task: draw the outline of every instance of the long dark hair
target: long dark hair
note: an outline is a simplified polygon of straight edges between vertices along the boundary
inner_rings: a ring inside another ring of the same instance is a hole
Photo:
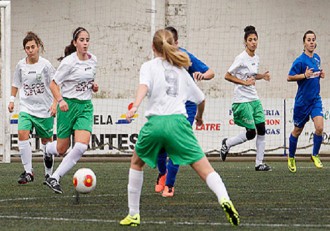
[[[89,35],[89,33],[86,29],[82,27],[78,27],[73,33],[73,35],[70,45],[66,46],[64,50],[64,56],[63,56],[59,58],[58,57],[58,61],[62,61],[65,57],[75,52],[76,51],[76,47],[74,46],[73,42],[76,41],[79,35],[82,31],[86,31]]]

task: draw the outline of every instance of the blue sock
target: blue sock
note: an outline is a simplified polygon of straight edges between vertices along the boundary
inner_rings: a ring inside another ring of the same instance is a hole
[[[294,158],[295,156],[296,150],[297,148],[298,138],[294,137],[291,133],[289,140],[289,156],[290,158]]]
[[[314,156],[318,155],[323,139],[322,134],[321,136],[314,134],[313,139],[313,156]]]
[[[167,169],[168,173],[167,171],[166,184],[167,186],[171,186],[173,187],[175,183],[176,177],[177,174],[179,169],[179,165],[177,165],[173,164],[172,160],[170,158],[169,161],[167,165]]]
[[[159,174],[163,175],[166,174],[166,167],[167,157],[167,153],[164,151],[159,153],[157,165],[158,165]]]

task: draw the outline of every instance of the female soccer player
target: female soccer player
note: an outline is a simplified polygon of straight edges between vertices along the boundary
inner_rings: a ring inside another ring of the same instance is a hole
[[[288,75],[287,81],[297,81],[298,87],[297,93],[295,99],[294,110],[293,114],[294,128],[289,139],[289,147],[288,168],[290,172],[296,172],[295,156],[298,139],[305,125],[311,116],[314,123],[315,131],[313,139],[313,152],[311,158],[317,168],[323,168],[323,165],[318,155],[322,141],[323,127],[324,125],[322,107],[322,100],[320,94],[320,78],[325,78],[325,73],[321,68],[321,58],[314,52],[316,47],[316,36],[314,32],[309,30],[303,35],[304,52],[294,61]]]
[[[201,149],[190,125],[186,118],[187,114],[185,107],[185,102],[189,100],[198,104],[198,108],[196,116],[196,123],[201,126],[204,120],[202,119],[205,103],[205,96],[198,87],[184,68],[190,66],[190,61],[188,55],[178,50],[174,43],[173,35],[168,31],[164,29],[156,32],[153,39],[152,47],[156,58],[143,64],[140,71],[140,83],[137,92],[136,98],[132,108],[127,112],[126,117],[129,120],[133,117],[146,94],[149,100],[145,114],[149,121],[141,129],[132,159],[129,172],[128,193],[128,201],[129,213],[124,219],[120,221],[120,225],[132,226],[136,226],[140,224],[140,217],[139,213],[140,205],[140,199],[143,181],[143,166],[147,163],[150,167],[156,168],[158,155],[160,150],[164,149],[172,160],[174,164],[185,165],[189,164],[207,184],[212,191],[216,194],[219,202],[226,214],[228,221],[234,225],[239,225],[239,216],[232,203],[229,198],[226,188],[219,174],[215,172],[205,155]]]
[[[32,167],[32,153],[29,141],[29,136],[32,129],[34,128],[37,136],[41,138],[42,145],[41,146],[44,153],[45,174],[47,178],[52,173],[53,163],[53,156],[49,156],[45,154],[45,147],[46,143],[51,142],[53,135],[53,125],[54,119],[53,117],[56,113],[56,102],[53,102],[53,97],[49,88],[49,86],[55,72],[55,69],[49,61],[39,55],[39,51],[44,52],[44,46],[42,41],[36,33],[29,31],[23,41],[23,47],[27,57],[20,60],[16,66],[11,91],[10,104],[9,102],[8,108],[9,112],[13,112],[15,98],[19,88],[20,104],[20,109],[18,121],[18,143],[21,160],[25,171],[19,176],[18,183],[21,184],[25,184],[34,181],[34,175]]]
[[[256,143],[256,147],[257,151],[255,165],[255,171],[270,171],[271,167],[264,163],[263,164],[265,147],[265,115],[255,87],[256,80],[265,79],[263,80],[270,81],[270,75],[268,71],[263,74],[258,74],[259,64],[259,56],[255,53],[258,43],[258,35],[254,26],[247,26],[244,30],[244,40],[246,48],[242,53],[238,55],[226,74],[225,79],[235,84],[234,95],[232,109],[234,116],[234,121],[237,125],[245,128],[246,132],[240,134],[234,137],[223,139],[221,150],[221,157],[224,162],[230,149],[230,148],[234,146],[253,139],[254,139],[257,134]]]
[[[174,197],[174,186],[177,174],[179,169],[179,165],[174,165],[170,158],[166,166],[167,158],[167,152],[162,151],[158,158],[158,168],[159,172],[156,183],[155,188],[155,192],[162,192],[162,197]],[[190,59],[191,63],[187,70],[191,77],[197,81],[206,80],[211,80],[214,76],[214,71],[192,54],[183,48],[178,47],[178,34],[177,30],[173,27],[166,27],[165,29],[171,32],[173,36],[175,45],[182,51],[188,54]],[[185,104],[185,105],[188,116],[188,121],[192,127],[196,114],[197,106],[194,102],[188,101]]]
[[[82,27],[78,27],[73,34],[71,44],[65,48],[65,58],[60,58],[61,62],[50,85],[50,88],[54,97],[58,103],[59,110],[57,110],[57,140],[47,145],[47,153],[55,155],[59,154],[64,155],[69,147],[71,134],[74,134],[74,146],[70,152],[66,155],[54,173],[46,180],[46,184],[57,193],[63,193],[59,181],[77,162],[87,149],[92,131],[93,123],[93,105],[91,101],[92,92],[98,92],[98,85],[94,82],[97,60],[95,56],[88,52],[90,37],[88,31]],[[61,92],[58,88],[61,87]]]

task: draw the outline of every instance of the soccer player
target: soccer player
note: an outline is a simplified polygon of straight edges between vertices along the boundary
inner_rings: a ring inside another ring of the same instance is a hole
[[[127,112],[126,117],[129,121],[134,115],[146,95],[149,99],[145,114],[149,121],[141,128],[131,161],[128,184],[128,200],[129,214],[119,224],[126,226],[136,226],[140,224],[140,199],[143,181],[143,166],[147,163],[150,167],[156,168],[158,155],[160,150],[164,149],[172,160],[174,164],[185,165],[190,165],[198,174],[201,178],[216,195],[220,204],[224,211],[229,222],[233,225],[239,225],[239,216],[230,199],[224,184],[219,174],[215,172],[198,143],[191,126],[186,118],[187,114],[184,102],[189,100],[199,105],[195,119],[198,126],[203,124],[203,113],[205,105],[205,96],[184,68],[190,65],[189,56],[185,53],[178,50],[174,43],[173,35],[168,31],[164,29],[158,31],[154,34],[152,48],[156,58],[143,64],[140,70],[140,83],[138,87],[136,98],[132,108]]]
[[[13,112],[15,99],[19,88],[20,105],[20,109],[18,121],[18,142],[19,152],[24,169],[24,172],[19,176],[18,183],[21,184],[26,184],[35,180],[32,165],[32,152],[29,140],[30,134],[34,127],[37,136],[41,138],[41,147],[43,151],[45,170],[45,177],[49,176],[52,172],[54,161],[53,156],[46,155],[45,150],[45,146],[47,143],[52,141],[54,117],[52,116],[56,114],[56,102],[53,102],[53,98],[49,86],[55,72],[55,69],[49,61],[39,55],[39,51],[44,52],[44,45],[41,39],[35,33],[30,31],[23,40],[23,47],[27,56],[19,61],[15,69],[11,91],[10,104],[9,102],[8,108],[9,112]]]
[[[174,165],[170,158],[166,166],[167,158],[167,153],[162,150],[158,158],[158,168],[159,172],[156,183],[155,188],[155,192],[162,192],[162,197],[174,197],[174,186],[177,174],[179,169],[179,165]],[[171,32],[174,38],[174,42],[177,47],[182,51],[188,54],[191,61],[191,65],[187,69],[188,72],[195,81],[208,80],[212,79],[214,76],[214,71],[210,69],[207,65],[183,48],[178,47],[178,34],[177,30],[173,27],[166,27],[165,29]],[[197,107],[195,103],[188,100],[185,105],[188,116],[188,120],[191,126],[192,126],[195,118]]]
[[[57,118],[57,140],[47,145],[46,148],[47,153],[55,155],[64,155],[67,151],[70,145],[70,137],[74,132],[74,145],[71,151],[69,151],[53,174],[46,180],[46,184],[56,193],[63,193],[59,181],[78,161],[87,149],[89,143],[93,125],[93,105],[91,100],[92,96],[92,92],[98,92],[98,86],[94,81],[96,70],[97,59],[94,55],[88,52],[90,36],[86,28],[78,27],[73,33],[71,44],[65,48],[65,56],[60,58],[61,62],[50,85],[50,88],[54,97],[58,103]]]
[[[256,91],[255,82],[262,79],[270,82],[270,75],[268,71],[262,74],[258,74],[259,64],[259,56],[255,53],[258,43],[258,35],[254,26],[247,26],[244,30],[244,37],[245,49],[242,53],[238,55],[226,74],[225,79],[235,84],[234,94],[232,108],[235,123],[239,126],[244,127],[246,131],[234,137],[223,139],[221,150],[221,159],[225,161],[230,148],[234,146],[253,139],[257,136],[256,141],[256,147],[257,151],[255,163],[255,171],[271,171],[271,167],[264,163],[263,164],[265,147],[265,117],[262,105]]]
[[[320,94],[320,79],[325,77],[325,73],[321,68],[321,58],[314,52],[316,47],[316,36],[314,32],[309,30],[304,34],[303,39],[304,51],[293,63],[288,75],[287,81],[296,81],[298,85],[297,93],[295,99],[293,115],[294,127],[289,139],[289,147],[288,168],[290,172],[296,172],[295,154],[299,137],[310,117],[313,120],[315,131],[313,138],[313,150],[311,158],[317,168],[323,168],[323,165],[318,155],[322,141],[322,137],[324,125],[322,107],[322,100]]]

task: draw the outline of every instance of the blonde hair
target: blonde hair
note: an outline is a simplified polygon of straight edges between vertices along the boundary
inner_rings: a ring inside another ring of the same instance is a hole
[[[153,45],[155,50],[165,59],[170,63],[178,67],[189,67],[191,64],[189,56],[185,53],[179,50],[174,44],[174,39],[172,33],[167,30],[163,29],[157,31],[156,32],[153,38]]]

